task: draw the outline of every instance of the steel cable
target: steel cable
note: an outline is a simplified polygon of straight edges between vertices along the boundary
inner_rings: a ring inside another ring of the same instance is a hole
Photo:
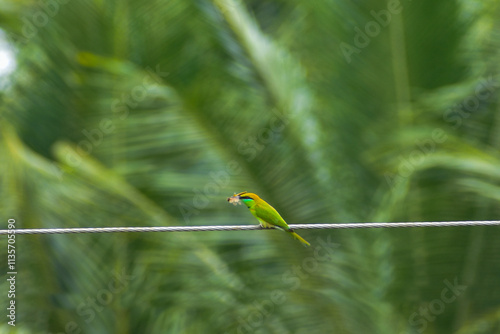
[[[60,234],[83,233],[106,233],[129,232],[189,232],[212,231],[227,231],[250,230],[264,230],[258,225],[216,225],[214,226],[172,226],[150,227],[99,227],[91,228],[51,228],[25,229],[21,228],[0,230],[0,235],[11,234]],[[464,226],[487,226],[500,225],[500,221],[449,221],[445,222],[390,222],[368,223],[350,223],[328,224],[290,224],[289,227],[295,230],[314,229],[342,229],[365,228],[391,228],[414,227],[441,227]]]

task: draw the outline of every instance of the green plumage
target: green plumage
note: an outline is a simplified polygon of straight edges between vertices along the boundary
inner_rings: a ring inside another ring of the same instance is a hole
[[[277,211],[270,205],[266,202],[262,200],[258,202],[254,200],[243,199],[242,202],[248,207],[250,211],[259,221],[263,227],[271,228],[274,226],[282,229],[286,231],[291,230],[287,224]]]
[[[310,244],[291,229],[277,211],[270,205],[255,194],[251,193],[243,192],[228,198],[229,203],[243,202],[249,209],[252,214],[256,217],[263,228],[277,228],[289,233],[296,239],[305,245],[310,247]]]

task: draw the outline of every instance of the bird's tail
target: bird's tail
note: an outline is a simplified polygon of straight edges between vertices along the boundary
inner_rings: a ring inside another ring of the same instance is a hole
[[[290,232],[289,230],[290,234],[294,237],[293,238],[299,241],[305,246],[310,246],[310,243],[306,241],[306,240],[301,237],[296,233],[290,230]]]

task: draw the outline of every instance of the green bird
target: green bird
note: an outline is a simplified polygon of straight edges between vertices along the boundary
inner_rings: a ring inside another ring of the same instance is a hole
[[[258,195],[244,191],[228,198],[227,201],[233,204],[241,204],[242,201],[249,209],[252,214],[256,217],[263,228],[275,228],[290,233],[293,238],[299,241],[306,246],[310,246],[310,244],[291,229],[277,211],[270,205],[259,197]]]

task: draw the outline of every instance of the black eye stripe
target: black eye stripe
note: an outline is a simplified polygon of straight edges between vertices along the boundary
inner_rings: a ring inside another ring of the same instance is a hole
[[[240,199],[253,199],[247,196],[240,196]]]

